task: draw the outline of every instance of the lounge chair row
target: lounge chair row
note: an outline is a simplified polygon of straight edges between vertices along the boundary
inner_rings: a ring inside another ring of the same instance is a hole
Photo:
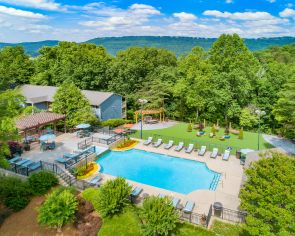
[[[179,142],[179,143],[174,149],[174,150],[180,152],[184,147],[186,153],[191,153],[194,149],[194,144],[189,144],[188,147],[185,148],[184,146],[184,142]],[[153,139],[152,137],[148,137],[148,139],[142,144],[147,145],[153,144],[152,145],[157,148],[163,144],[163,143],[162,139],[158,139],[157,141],[153,143],[152,141]],[[174,141],[170,139],[168,143],[164,145],[164,149],[168,150],[174,145]],[[206,152],[206,146],[201,146],[200,150],[198,151],[198,155],[200,156],[204,156]],[[224,154],[222,155],[222,159],[224,160],[228,160],[230,155],[230,150],[225,150]],[[216,158],[218,154],[218,148],[213,148],[212,152],[210,156],[212,158]]]
[[[15,166],[19,168],[27,168],[31,171],[33,171],[39,168],[40,166],[41,168],[41,163],[39,162],[34,162],[30,160],[19,158],[21,157],[15,157],[9,160],[9,162],[10,164]]]
[[[186,213],[190,213],[192,212],[195,205],[195,203],[191,201],[187,201],[183,209],[182,210]],[[132,190],[131,196],[131,200],[137,198],[143,190],[142,188],[136,187]],[[173,206],[173,207],[177,208],[180,202],[180,199],[176,197],[172,197],[174,198],[171,198],[171,203]],[[163,194],[159,194],[158,197],[162,198],[167,197],[167,196]]]

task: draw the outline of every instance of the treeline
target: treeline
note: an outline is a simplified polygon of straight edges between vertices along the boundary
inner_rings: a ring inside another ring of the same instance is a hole
[[[230,121],[233,126],[242,126],[246,129],[254,129],[257,125],[256,109],[262,109],[267,113],[262,119],[262,129],[266,132],[278,132],[294,139],[295,109],[294,85],[295,75],[295,45],[271,48],[253,53],[246,47],[244,42],[238,35],[221,35],[207,52],[196,46],[191,52],[178,58],[171,52],[165,49],[132,47],[119,53],[114,57],[108,54],[105,48],[91,44],[79,44],[67,42],[61,42],[58,46],[41,48],[39,57],[31,60],[21,47],[6,47],[0,51],[0,85],[2,90],[26,83],[59,86],[66,81],[71,81],[79,88],[84,89],[116,92],[127,97],[130,119],[133,111],[139,108],[137,98],[146,98],[149,102],[146,106],[150,108],[165,107],[168,116],[175,119],[196,122],[205,119],[213,123],[218,122],[227,125]]]

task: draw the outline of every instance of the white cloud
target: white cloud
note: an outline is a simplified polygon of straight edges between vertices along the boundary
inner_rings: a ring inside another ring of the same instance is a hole
[[[295,20],[295,10],[294,10],[290,8],[286,8],[281,12],[279,14],[280,16],[286,18],[294,18]]]
[[[177,18],[181,21],[183,22],[194,21],[198,18],[193,14],[188,13],[184,12],[179,12],[181,13],[174,13],[173,16]]]
[[[9,7],[1,6],[0,7],[0,13],[3,14],[14,16],[29,18],[36,19],[44,19],[47,17],[44,15],[39,13],[35,13],[28,11],[21,10]]]
[[[207,10],[203,12],[203,15],[208,16],[210,16],[222,18],[226,18],[236,20],[264,20],[272,19],[276,18],[267,12],[237,12],[233,13],[227,12],[223,12],[216,10]]]
[[[10,5],[29,7],[38,9],[53,10],[61,10],[64,8],[60,5],[62,4],[57,3],[53,0],[0,0],[0,2],[5,3],[12,4]]]
[[[276,1],[276,0],[266,0],[271,3],[277,2]]]
[[[233,0],[226,0],[226,3],[229,4],[233,3]]]
[[[160,11],[159,11],[152,6],[143,4],[134,4],[130,6],[130,9],[134,11],[132,12],[136,14],[151,15],[159,15],[161,14]]]

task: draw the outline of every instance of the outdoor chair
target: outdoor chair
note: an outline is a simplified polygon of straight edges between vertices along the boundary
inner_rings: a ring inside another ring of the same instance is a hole
[[[172,199],[172,203],[173,207],[175,207],[176,208],[180,201],[180,199],[175,197]]]
[[[200,156],[204,156],[204,155],[206,151],[206,146],[201,146],[201,148],[198,154]]]
[[[216,158],[218,154],[218,148],[213,148],[212,152],[210,156],[212,158]]]
[[[136,187],[135,187],[131,193],[130,198],[131,196],[131,201],[132,201],[138,197],[139,195],[143,190],[142,188]]]
[[[191,201],[187,201],[183,210],[185,213],[192,213],[193,209],[195,205],[195,203]]]
[[[156,142],[152,145],[155,147],[159,147],[162,143],[162,139],[158,139],[157,142]]]
[[[229,150],[225,150],[225,151],[222,157],[222,160],[228,161],[230,156],[230,151]]]
[[[101,180],[102,178],[100,176],[96,176],[90,180],[89,183],[90,185],[94,186],[98,185],[98,184]]]
[[[187,153],[191,153],[193,151],[194,147],[194,145],[192,144],[188,144],[190,145],[186,148],[185,152]]]
[[[173,150],[180,152],[183,148],[184,146],[184,143],[183,142],[179,142],[178,146]]]
[[[167,144],[163,147],[168,150],[169,149],[173,146],[174,141],[173,140],[169,140],[168,144]]]
[[[149,145],[152,141],[153,138],[152,137],[148,137],[148,139],[142,144],[147,145]]]
[[[9,160],[9,163],[12,164],[21,160],[21,158],[17,156],[18,157],[15,157]]]
[[[33,161],[29,160],[27,162],[21,165],[21,167],[24,167],[25,168],[29,166],[34,163]]]
[[[36,163],[35,161],[32,165],[28,166],[29,170],[32,171],[33,171],[39,168],[40,166],[41,168],[41,163],[39,162]]]
[[[15,165],[20,166],[21,166],[30,160],[24,159],[23,159],[17,162],[15,162]]]

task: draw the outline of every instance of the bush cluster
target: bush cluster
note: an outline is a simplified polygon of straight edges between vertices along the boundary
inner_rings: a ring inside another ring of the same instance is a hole
[[[120,119],[110,119],[102,122],[102,126],[106,126],[115,127],[126,124],[126,123],[130,123],[131,122],[130,120]]]
[[[9,208],[15,211],[18,211],[26,207],[29,202],[32,195],[41,195],[47,192],[50,188],[58,183],[57,178],[52,174],[48,172],[42,171],[30,176],[27,181],[23,181],[16,177],[10,177],[0,176],[0,202]]]
[[[74,220],[76,211],[77,210],[78,202],[76,197],[71,189],[62,188],[57,189],[47,196],[46,200],[38,210],[38,222],[42,225],[48,226],[54,228],[60,228],[64,225]]]
[[[50,188],[58,184],[58,180],[56,176],[52,173],[45,171],[41,171],[31,175],[28,179],[28,181],[34,195],[42,195],[46,193]]]
[[[0,177],[0,202],[9,208],[15,211],[18,211],[26,207],[30,200],[30,197],[32,193],[31,189],[27,181],[23,181],[18,178],[14,177],[6,177],[2,176],[4,177]]]
[[[74,171],[77,176],[83,176],[85,175],[94,169],[95,165],[94,163],[87,163],[87,165],[85,164],[81,166],[76,168]]]
[[[125,148],[130,146],[137,142],[136,140],[128,139],[127,140],[123,140],[125,141],[123,142],[118,145],[117,144],[117,148]]]

